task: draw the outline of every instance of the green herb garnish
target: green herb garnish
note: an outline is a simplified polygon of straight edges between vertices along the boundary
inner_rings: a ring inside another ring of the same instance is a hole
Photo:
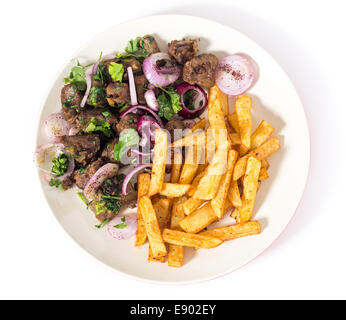
[[[85,70],[86,67],[81,66],[78,61],[78,63],[77,66],[73,67],[70,73],[68,78],[64,78],[63,81],[66,85],[68,83],[76,85],[77,89],[82,91],[86,90]]]
[[[109,218],[104,220],[103,221],[101,224],[97,225],[94,226],[99,229],[104,227],[110,220]]]
[[[122,223],[115,225],[114,224],[114,228],[121,229],[123,229],[127,227],[127,224],[125,223],[126,219],[124,216],[123,218],[121,218]]]
[[[49,181],[49,185],[53,187],[54,185],[57,188],[61,189],[60,190],[64,191],[64,189],[62,185],[60,180],[51,178],[50,183]]]
[[[109,73],[113,80],[115,81],[122,82],[122,78],[124,73],[124,69],[123,65],[118,63],[112,62],[111,62],[108,68]]]
[[[175,90],[173,87],[167,87],[163,88],[159,86],[162,92],[161,93],[158,97],[157,99],[159,106],[159,110],[158,114],[160,117],[164,117],[166,120],[170,120],[174,114],[177,114],[182,108],[180,101],[180,96]]]
[[[134,129],[130,128],[122,131],[121,131],[118,144],[115,144],[114,149],[114,159],[119,162],[127,151],[128,147],[131,146],[138,145],[139,143],[139,137],[138,132]]]
[[[111,113],[107,111],[103,112],[102,111],[102,115],[105,117],[110,117],[111,115]]]
[[[99,102],[104,100],[106,96],[106,93],[105,88],[103,88],[98,86],[94,86],[92,87],[91,87],[88,100],[91,105],[95,106],[99,105]]]
[[[86,133],[92,132],[99,131],[103,133],[108,137],[110,137],[113,135],[110,124],[107,121],[103,120],[97,120],[93,117],[90,121],[88,125],[85,130]]]
[[[83,202],[86,206],[87,211],[89,207],[89,206],[93,201],[94,200],[88,201],[88,199],[86,197],[83,192],[78,192],[77,194],[78,196]]]
[[[67,172],[69,161],[67,156],[64,152],[57,157],[54,157],[52,160],[53,163],[52,172],[58,176],[62,176],[63,175]]]

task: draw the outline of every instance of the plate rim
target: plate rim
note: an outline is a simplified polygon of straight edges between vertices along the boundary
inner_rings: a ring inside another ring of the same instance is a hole
[[[142,277],[121,271],[108,263],[101,260],[75,240],[71,233],[65,229],[63,225],[58,219],[53,209],[43,188],[42,180],[40,177],[40,170],[36,170],[39,184],[44,197],[54,217],[62,229],[85,254],[113,271],[130,279],[146,283],[165,285],[185,285],[206,282],[226,276],[248,265],[267,251],[281,236],[296,215],[306,192],[311,170],[311,131],[306,111],[296,87],[290,76],[273,55],[269,52],[255,40],[235,28],[219,22],[215,20],[196,15],[180,14],[154,14],[126,20],[118,24],[112,25],[90,37],[70,55],[64,61],[53,76],[47,87],[42,100],[41,106],[38,110],[38,114],[35,135],[35,144],[37,147],[40,134],[42,115],[50,93],[58,77],[69,63],[76,58],[78,52],[82,51],[86,47],[93,41],[110,30],[117,27],[138,21],[139,22],[149,19],[166,17],[175,18],[189,18],[206,22],[228,29],[238,34],[253,43],[270,57],[284,74],[292,86],[300,103],[304,116],[307,133],[308,152],[307,153],[307,168],[304,179],[304,187],[299,200],[295,209],[287,223],[273,240],[263,250],[247,261],[232,269],[213,275],[204,277],[199,279],[178,281],[155,280]]]

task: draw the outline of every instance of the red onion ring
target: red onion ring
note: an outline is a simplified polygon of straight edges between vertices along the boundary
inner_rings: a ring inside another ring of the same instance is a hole
[[[142,146],[146,146],[148,142],[148,138],[150,140],[150,144],[154,144],[155,140],[155,130],[161,128],[161,127],[153,117],[144,115],[145,116],[141,116],[138,120],[137,126],[137,130],[144,140],[146,144],[141,143]]]
[[[118,169],[119,168],[117,164],[109,163],[107,163],[96,171],[96,172],[90,179],[87,183],[84,189],[84,194],[88,197],[92,198],[92,192],[98,189],[107,179],[112,177],[117,173]]]
[[[132,112],[137,109],[141,109],[146,111],[152,114],[153,116],[156,120],[160,126],[161,127],[163,127],[163,124],[160,118],[153,110],[148,107],[143,106],[139,105],[135,105],[128,108],[119,115],[119,118],[122,118],[126,115],[130,113],[134,113]]]
[[[155,95],[154,91],[151,89],[150,89],[145,92],[144,97],[148,106],[153,110],[155,111],[159,111],[159,107],[158,102]]]
[[[128,67],[127,70],[129,82],[129,86],[131,101],[131,105],[133,106],[138,104],[137,99],[136,89],[134,79],[132,67]]]
[[[147,167],[152,167],[152,164],[141,164],[143,165],[139,165],[130,171],[126,176],[123,182],[122,187],[122,193],[123,195],[127,195],[127,186],[132,177],[137,173]]]
[[[91,75],[86,75],[85,79],[86,81],[87,86],[86,91],[81,102],[80,106],[83,108],[85,105],[87,101],[91,87],[92,79],[91,80]]]
[[[180,96],[180,100],[182,108],[183,109],[178,112],[178,114],[184,118],[186,118],[190,119],[195,118],[202,114],[206,107],[208,102],[206,93],[205,92],[200,86],[196,85],[192,85],[186,82],[183,82],[176,87],[176,91],[178,92]],[[195,109],[192,110],[187,107],[184,102],[184,96],[188,90],[192,90],[198,93],[194,96],[194,105]]]
[[[68,135],[70,127],[70,126],[66,120],[61,112],[57,113],[53,113],[49,115],[46,119],[44,123],[44,126],[45,132],[49,140],[55,142],[57,137]]]
[[[173,83],[179,79],[181,71],[179,67],[171,57],[166,53],[158,52],[160,53],[153,53],[143,61],[143,72],[148,81],[156,87],[159,86],[164,87],[169,85]],[[167,60],[172,63],[172,67],[170,67],[166,70],[159,70],[156,62],[159,60]]]
[[[216,83],[220,90],[227,94],[232,96],[236,96],[241,94],[245,92],[252,84],[254,80],[255,76],[255,68],[252,62],[246,56],[242,55],[238,55],[234,54],[236,55],[231,55],[224,58],[220,61],[216,71],[215,77]]]
[[[107,224],[107,229],[110,235],[114,238],[118,240],[125,240],[130,238],[135,235],[137,228],[137,220],[135,217],[127,215],[126,216],[122,215],[118,215]],[[117,228],[113,226],[124,226],[122,225],[127,225],[123,228]]]
[[[140,157],[148,157],[152,155],[153,153],[153,148],[150,153],[144,153],[139,151],[135,149],[130,149],[131,153],[132,153]]]

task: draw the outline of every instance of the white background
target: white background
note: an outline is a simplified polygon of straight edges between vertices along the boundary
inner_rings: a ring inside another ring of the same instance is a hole
[[[267,0],[211,1],[176,0],[172,2],[151,0],[129,1],[83,0],[33,1],[7,1],[2,4],[0,21],[1,43],[0,55],[1,67],[0,85],[1,99],[1,179],[0,276],[0,299],[25,298],[154,299],[219,299],[346,298],[346,250],[345,169],[346,165],[345,130],[346,107],[345,100],[346,23],[344,1],[271,1]],[[166,286],[149,284],[125,278],[92,258],[71,240],[56,221],[42,195],[32,160],[35,143],[36,125],[43,100],[59,69],[72,53],[93,36],[112,25],[143,16],[162,13],[187,14],[205,17],[228,25],[244,33],[264,47],[284,68],[296,87],[305,108],[311,132],[312,154],[311,169],[306,191],[294,218],[278,240],[256,260],[230,275],[204,283],[181,286]]]

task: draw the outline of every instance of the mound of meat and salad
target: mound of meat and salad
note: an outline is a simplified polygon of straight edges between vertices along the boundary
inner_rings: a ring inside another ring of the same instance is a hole
[[[151,162],[155,140],[155,129],[160,128],[166,129],[172,141],[178,137],[174,132],[183,132],[198,122],[208,103],[208,91],[216,82],[221,91],[229,95],[236,96],[246,91],[252,84],[254,77],[254,69],[250,60],[245,56],[236,54],[228,56],[220,60],[212,53],[199,53],[197,39],[174,40],[168,43],[168,53],[161,51],[154,37],[149,34],[129,41],[124,51],[100,56],[96,62],[88,65],[81,65],[78,61],[67,77],[62,80],[64,84],[61,90],[61,110],[48,116],[44,123],[44,130],[49,142],[36,148],[35,160],[47,183],[52,187],[63,191],[76,186],[78,190],[77,195],[88,209],[92,211],[99,222],[96,227],[101,228],[107,225],[112,236],[117,239],[125,239],[130,237],[136,232],[137,224],[136,217],[118,214],[122,207],[134,208],[137,204],[136,178],[138,173],[151,170]],[[165,168],[169,175],[169,165]]]

